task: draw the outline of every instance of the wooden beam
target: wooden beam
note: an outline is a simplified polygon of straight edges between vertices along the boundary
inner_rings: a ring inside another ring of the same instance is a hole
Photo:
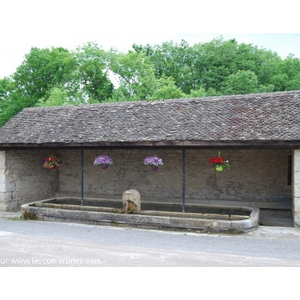
[[[0,150],[7,150],[30,149],[52,149],[59,148],[63,149],[94,148],[147,148],[151,147],[164,148],[252,148],[271,148],[300,149],[300,141],[147,141],[143,142],[104,142],[78,143],[60,143],[38,144],[0,144]]]

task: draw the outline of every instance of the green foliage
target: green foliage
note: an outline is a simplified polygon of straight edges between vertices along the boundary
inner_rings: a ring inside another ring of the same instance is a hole
[[[300,90],[300,71],[299,73],[293,76],[286,84],[286,90]]]
[[[21,94],[17,92],[12,92],[14,93],[9,94],[4,100],[0,102],[0,127],[3,125],[10,119],[19,112],[30,105],[32,103],[28,103],[27,98]]]
[[[62,88],[56,87],[55,87],[51,89],[49,93],[49,96],[46,98],[43,97],[38,100],[36,106],[60,106],[70,104],[68,100],[68,92]]]
[[[277,67],[278,67],[279,72],[271,79],[271,81],[275,86],[278,90],[296,90],[300,89],[300,84],[299,80],[300,76],[300,60],[299,58],[295,58],[294,55],[289,55],[286,59],[280,62]]]
[[[0,127],[16,114],[22,110],[23,108],[27,107],[27,103],[26,99],[22,94],[18,92],[16,85],[13,79],[9,77],[6,77],[1,80],[0,81]]]
[[[117,95],[122,95],[121,102],[124,96],[128,100],[146,100],[150,98],[156,85],[156,79],[154,74],[155,70],[153,65],[150,60],[147,56],[140,52],[139,53],[130,51],[126,54],[114,53],[111,56],[111,70],[114,74],[117,79],[119,86]],[[115,93],[114,98],[117,97]]]
[[[47,97],[50,90],[55,86],[59,84],[62,85],[68,85],[73,76],[73,74],[76,69],[76,62],[68,50],[61,48],[44,49],[32,48],[29,54],[25,55],[25,59],[14,74],[13,77],[20,92],[26,97],[30,98],[32,103],[35,104],[41,97]]]
[[[194,97],[192,98],[201,97],[205,97],[207,94],[204,88],[202,87],[198,88],[200,89],[194,90],[192,89],[190,92],[189,98],[190,97]]]
[[[258,90],[270,90],[273,84],[270,79],[278,73],[278,66],[282,61],[276,53],[262,49],[258,49],[256,46],[244,44],[238,44],[235,39],[223,41],[222,36],[207,43],[201,43],[190,46],[183,40],[180,45],[172,42],[164,43],[161,46],[157,45],[153,46],[147,45],[145,47],[134,45],[136,51],[145,53],[154,64],[156,77],[164,75],[175,78],[176,86],[182,89],[188,95],[193,91],[197,90],[201,87],[211,94],[218,94],[223,93],[224,86],[230,75],[235,74],[239,71],[251,71],[257,76],[258,84]]]
[[[77,91],[81,89],[81,91],[87,100],[85,101],[88,103],[98,102],[102,102],[111,97],[113,92],[113,85],[109,78],[108,73],[108,64],[110,55],[93,43],[88,43],[80,48],[79,46],[74,54],[77,62],[77,71],[73,81],[77,86]]]
[[[189,47],[186,41],[182,40],[181,44],[177,44],[171,41],[169,42],[164,42],[161,46],[157,45],[152,47],[148,44],[146,47],[134,45],[133,48],[139,53],[143,53],[148,56],[151,62],[153,63],[155,71],[155,75],[159,78],[163,76],[172,77],[175,81],[176,86],[184,92],[189,94],[190,88],[190,79],[191,75],[190,60],[191,60]]]
[[[270,81],[273,85],[275,90],[285,90],[286,84],[287,83],[289,79],[287,74],[283,73],[279,74],[277,74],[271,77]]]
[[[178,44],[171,41],[165,42],[160,45],[133,45],[133,50],[123,53],[113,50],[105,51],[94,43],[88,43],[71,52],[63,48],[40,49],[32,48],[14,74],[0,80],[0,127],[23,108],[33,106],[74,105],[91,103],[144,100],[159,100],[179,98],[214,96],[228,94],[242,94],[262,92],[300,90],[300,59],[292,55],[283,60],[275,53],[269,50],[259,48],[250,44],[238,44],[235,39],[225,41],[220,37],[206,43],[200,43],[190,46],[184,39]]]
[[[173,99],[182,98],[186,97],[186,94],[181,91],[181,89],[176,86],[175,81],[172,77],[170,77],[162,76],[161,78],[156,81],[156,87],[153,94],[149,99],[150,100],[158,100]]]
[[[12,79],[8,77],[6,77],[0,80],[0,103],[6,99],[14,89],[14,83]]]
[[[240,70],[233,74],[227,76],[223,82],[223,86],[221,87],[221,91],[225,94],[249,94],[254,93],[258,91],[258,79],[256,75],[253,71],[246,71]]]

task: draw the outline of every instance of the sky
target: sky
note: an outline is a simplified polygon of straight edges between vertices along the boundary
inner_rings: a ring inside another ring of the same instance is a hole
[[[81,1],[59,0],[46,1],[42,0],[12,0],[0,2],[0,79],[14,73],[32,47],[44,48],[61,47],[71,50],[88,42],[95,42],[105,50],[109,50],[112,47],[124,52],[128,51],[134,43],[139,44],[160,44],[167,41],[179,42],[184,38],[190,45],[210,41],[215,38],[222,36],[224,40],[235,38],[237,42],[251,44],[277,53],[284,59],[290,52],[300,59],[300,33],[293,32],[297,27],[297,9],[294,5],[295,1],[286,0],[283,5],[277,6],[274,1],[271,8],[268,2],[264,7],[261,1],[251,0],[251,5],[246,2],[226,0],[226,2],[216,0],[209,4],[200,0],[171,1],[157,0],[148,1],[138,0],[116,0],[112,1],[90,0]],[[177,33],[179,31],[197,33]]]

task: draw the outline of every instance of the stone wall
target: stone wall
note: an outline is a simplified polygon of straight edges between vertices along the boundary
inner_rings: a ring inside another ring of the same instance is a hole
[[[12,211],[19,210],[22,204],[51,197],[54,195],[58,188],[58,174],[57,170],[49,170],[42,168],[42,160],[48,155],[48,151],[34,150],[18,150],[14,151],[0,151],[0,210],[5,211]]]
[[[210,157],[217,155],[217,150],[194,150],[186,150],[186,202],[202,204],[229,204],[276,208],[292,208],[292,197],[298,201],[298,190],[292,192],[292,186],[289,180],[289,156],[293,153],[288,150],[222,150],[222,155],[231,160],[232,166],[230,171],[216,172],[211,169],[209,163]],[[84,150],[84,195],[94,197],[108,196],[117,197],[121,201],[123,192],[130,189],[135,189],[140,192],[142,201],[152,200],[181,202],[182,194],[182,154],[181,150],[120,150],[99,150]],[[0,151],[0,210],[10,211],[19,209],[22,204],[55,196],[80,196],[81,190],[81,155],[80,150],[59,150],[59,156],[63,162],[59,170],[50,170],[42,168],[42,162],[49,152],[42,150],[18,150],[16,151]],[[151,171],[149,167],[143,164],[145,156],[158,155],[163,159],[164,165],[156,171]],[[113,160],[113,164],[105,170],[93,165],[94,157],[103,154],[109,155]],[[295,183],[300,185],[296,172]],[[296,209],[300,209],[298,203]]]
[[[293,155],[293,174],[294,172],[293,181],[293,210],[294,226],[299,227],[300,227],[300,150],[294,150]]]
[[[6,168],[5,151],[0,151],[0,210],[3,211],[5,210],[5,203],[12,198],[9,192],[6,192],[6,176],[5,178],[6,172]]]
[[[289,179],[290,168],[289,163],[290,150],[222,150],[222,155],[231,160],[232,166],[230,171],[216,172],[211,169],[209,163],[210,157],[217,155],[217,150],[196,150],[186,150],[186,202],[202,204],[229,204],[276,208],[292,208],[292,188]],[[138,190],[141,194],[142,201],[154,199],[164,201],[170,201],[181,202],[182,192],[182,150],[150,150],[84,150],[84,196],[98,197],[104,195],[115,196],[122,200],[122,195],[125,190],[134,189]],[[60,150],[60,157],[64,162],[59,172],[59,186],[57,194],[61,196],[70,195],[80,196],[80,188],[81,156],[79,150]],[[152,171],[143,164],[144,158],[155,154],[160,156],[165,164],[156,171]],[[109,155],[115,162],[105,170],[93,165],[94,157],[102,154]]]

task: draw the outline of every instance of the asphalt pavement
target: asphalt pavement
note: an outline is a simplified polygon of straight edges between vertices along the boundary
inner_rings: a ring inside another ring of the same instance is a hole
[[[119,227],[40,221],[23,221],[18,214],[8,213],[0,215],[0,267],[121,267],[300,267],[300,228],[261,226],[254,231],[248,233],[235,235],[231,234],[213,234],[195,233],[180,231],[171,231],[149,230],[125,227]]]

